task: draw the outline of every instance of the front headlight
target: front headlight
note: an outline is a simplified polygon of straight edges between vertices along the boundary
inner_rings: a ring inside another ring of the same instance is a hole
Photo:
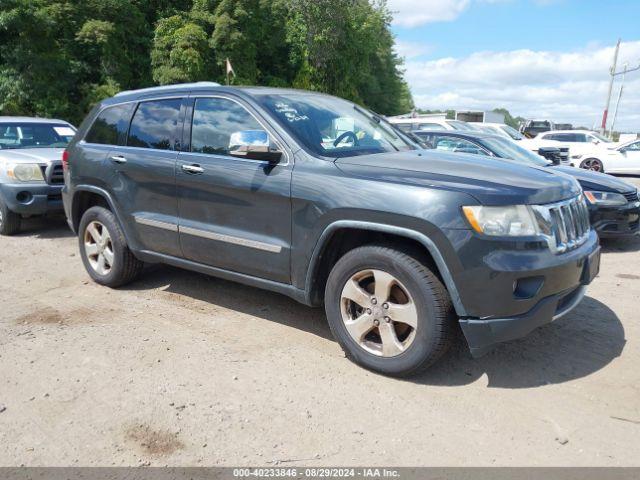
[[[628,204],[627,199],[623,195],[616,193],[611,192],[595,191],[584,191],[585,196],[589,202],[594,205],[605,206],[622,206]]]
[[[10,167],[7,170],[7,175],[11,178],[15,179],[21,182],[44,181],[44,177],[41,169],[38,164],[16,164],[8,166]]]
[[[584,156],[580,154],[576,155],[572,155],[571,157],[572,159],[576,159],[577,160],[582,158]]]
[[[490,206],[464,206],[463,211],[466,218],[469,223],[474,230],[479,233],[490,236],[504,236],[519,237],[532,236],[540,234],[540,228],[534,212],[530,206],[524,205],[498,207]]]

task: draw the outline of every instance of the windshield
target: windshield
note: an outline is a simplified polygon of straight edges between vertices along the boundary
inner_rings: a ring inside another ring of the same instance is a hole
[[[452,126],[454,130],[465,131],[475,131],[476,129],[467,123],[462,121],[454,120],[447,120],[446,122],[451,126]]]
[[[522,134],[512,127],[508,125],[502,125],[500,128],[509,135],[512,139],[517,140],[521,140],[525,138]]]
[[[613,142],[609,139],[597,133],[593,132],[590,133],[591,136],[596,138],[600,141],[604,143],[611,143]]]
[[[337,158],[414,149],[418,147],[402,137],[393,127],[380,117],[347,101],[334,97],[292,93],[294,94],[265,94],[258,97],[263,106],[268,109],[285,129],[310,152],[321,156]]]
[[[548,161],[541,156],[521,147],[513,142],[507,139],[496,137],[488,137],[482,139],[482,143],[499,157],[513,160],[538,166],[545,166],[553,163]]]
[[[54,148],[65,148],[75,134],[75,130],[67,124],[34,123],[26,122],[24,123],[0,123],[0,149]]]

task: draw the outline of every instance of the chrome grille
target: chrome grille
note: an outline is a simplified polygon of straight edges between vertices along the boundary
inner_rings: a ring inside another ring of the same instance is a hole
[[[630,202],[635,202],[640,200],[640,196],[637,190],[636,191],[623,194],[626,199]]]
[[[560,158],[560,162],[562,165],[566,165],[570,164],[570,157],[569,148],[567,147],[561,147],[559,148],[560,152],[559,156]]]
[[[554,204],[546,205],[535,207],[542,217],[547,223],[549,232],[547,239],[551,250],[556,253],[562,253],[576,248],[583,244],[588,238],[590,230],[590,222],[588,209],[584,197],[581,195],[572,199]]]
[[[53,162],[48,166],[44,168],[44,174],[46,182],[51,185],[59,185],[64,184],[64,178],[63,167],[61,162]]]

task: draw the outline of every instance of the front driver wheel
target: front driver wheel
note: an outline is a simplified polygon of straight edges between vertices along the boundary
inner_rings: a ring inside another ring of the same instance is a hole
[[[21,216],[11,211],[8,208],[0,198],[0,235],[9,236],[13,235],[19,231],[21,226]]]
[[[113,213],[102,207],[92,207],[85,212],[80,222],[79,229],[79,244],[82,260],[87,271],[93,280],[97,283],[114,288],[131,282],[139,275],[144,264],[135,257],[128,247],[123,233]]]
[[[604,173],[604,168],[602,163],[599,159],[593,158],[587,158],[580,164],[580,168],[588,170],[597,172]]]
[[[325,290],[325,307],[329,324],[335,337],[349,358],[361,366],[387,375],[408,376],[427,368],[440,358],[449,346],[453,328],[452,307],[448,293],[436,275],[418,259],[399,250],[382,246],[365,246],[350,251],[339,260],[330,273]]]

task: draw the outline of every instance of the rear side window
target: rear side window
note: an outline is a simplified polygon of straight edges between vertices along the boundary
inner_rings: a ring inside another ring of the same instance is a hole
[[[196,100],[194,109],[191,148],[192,152],[225,155],[229,154],[230,137],[234,132],[264,130],[258,122],[244,107],[233,101],[221,98],[202,98]]]
[[[548,135],[543,138],[546,138],[550,140],[554,140],[564,142],[578,142],[579,140],[577,139],[575,134],[564,133],[562,134],[558,134]]]
[[[180,108],[182,99],[167,99],[163,100],[149,101],[140,103],[132,120],[127,141],[127,146],[165,150],[173,150],[178,137],[178,129]]]
[[[124,145],[126,141],[127,130],[134,104],[128,104],[118,105],[106,108],[99,114],[86,136],[85,141],[90,143],[112,145]]]

